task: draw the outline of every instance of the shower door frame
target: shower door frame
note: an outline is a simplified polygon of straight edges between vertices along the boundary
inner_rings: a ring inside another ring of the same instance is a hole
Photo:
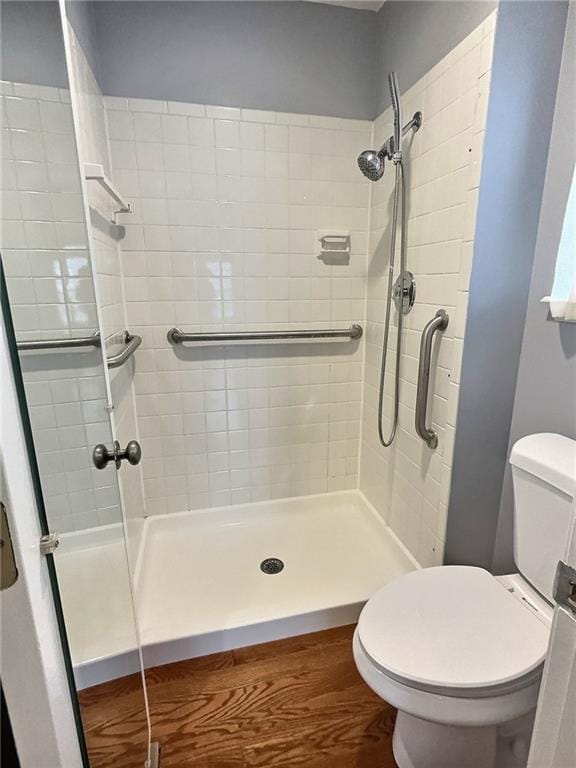
[[[18,753],[23,766],[42,760],[45,765],[78,768],[89,764],[53,555],[40,554],[40,537],[49,533],[26,403],[22,402],[23,386],[19,364],[10,353],[17,354],[3,273],[0,263],[1,298],[0,357],[2,361],[2,443],[0,456],[3,479],[1,490],[6,504],[16,562],[19,573],[18,579],[2,596],[2,682]],[[38,738],[30,739],[31,727]],[[50,591],[54,601],[45,600]],[[9,450],[6,444],[9,430]]]

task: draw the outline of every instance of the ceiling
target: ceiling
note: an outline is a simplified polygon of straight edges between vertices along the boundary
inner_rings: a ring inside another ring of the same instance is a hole
[[[345,7],[357,10],[366,10],[378,12],[386,0],[302,0],[300,1],[332,5]],[[216,2],[219,0],[194,0],[197,2]],[[257,0],[255,1],[280,2],[283,0]],[[235,0],[241,2],[245,0]]]
[[[343,6],[359,10],[371,10],[377,12],[382,6],[385,0],[303,0],[307,2],[320,2],[325,4],[329,4]]]
[[[368,10],[376,12],[383,6],[385,0],[301,0],[304,2],[309,2],[339,6],[345,7],[358,10]],[[198,1],[209,2],[213,1],[215,2],[218,0],[195,0]],[[266,0],[269,2],[280,2],[283,0]],[[236,0],[241,2],[244,0]],[[264,0],[259,0],[263,2]]]

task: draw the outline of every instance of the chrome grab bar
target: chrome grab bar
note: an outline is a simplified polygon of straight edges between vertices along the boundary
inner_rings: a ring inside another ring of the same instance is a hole
[[[277,340],[306,340],[339,338],[360,339],[364,333],[361,326],[355,323],[346,329],[331,329],[279,331],[246,331],[242,332],[186,333],[177,328],[171,328],[168,332],[167,337],[169,342],[174,345],[186,342],[201,343],[215,342],[220,343],[240,341],[251,343],[260,341]]]
[[[142,337],[137,335],[130,334],[127,330],[123,332],[123,340],[126,345],[120,352],[113,356],[107,357],[107,365],[109,369],[120,367],[131,357],[142,342]]]
[[[422,334],[420,347],[415,416],[415,428],[418,435],[432,450],[438,446],[438,435],[431,429],[427,428],[426,423],[428,397],[430,374],[430,366],[433,337],[437,331],[443,331],[448,327],[449,317],[445,310],[440,309],[424,328]]]
[[[37,340],[21,341],[17,342],[17,349],[20,351],[61,349],[91,347],[97,348],[101,346],[101,340],[99,332],[97,331],[88,337],[65,338],[57,339]],[[124,364],[132,355],[142,342],[142,338],[137,335],[132,335],[129,331],[125,330],[122,335],[123,342],[126,346],[118,353],[107,358],[107,364],[108,368],[117,368]]]
[[[96,347],[101,347],[100,333],[97,331],[88,337],[71,337],[69,338],[21,341],[17,342],[17,349],[20,351],[35,350],[47,350],[63,348]]]

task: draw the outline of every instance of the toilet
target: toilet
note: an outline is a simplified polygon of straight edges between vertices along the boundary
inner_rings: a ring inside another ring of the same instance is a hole
[[[558,561],[564,558],[574,520],[574,498],[576,491],[576,442],[557,434],[533,434],[517,441],[511,453],[514,494],[514,559],[519,573],[495,577],[482,568],[465,566],[441,566],[412,571],[384,587],[369,600],[361,613],[352,644],[355,661],[362,678],[379,696],[399,710],[393,737],[394,756],[399,768],[519,768],[526,765],[533,722],[553,612],[553,582]]]

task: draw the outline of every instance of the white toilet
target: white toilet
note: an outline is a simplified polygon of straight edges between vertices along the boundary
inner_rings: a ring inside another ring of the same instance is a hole
[[[519,768],[526,764],[533,720],[552,618],[553,584],[557,562],[564,557],[575,515],[573,502],[576,491],[576,442],[556,434],[536,434],[518,440],[511,453],[515,506],[515,560],[519,573],[496,578],[480,567],[444,566],[413,571],[379,590],[364,607],[353,640],[354,657],[361,676],[376,693],[399,710],[392,744],[398,768]]]

